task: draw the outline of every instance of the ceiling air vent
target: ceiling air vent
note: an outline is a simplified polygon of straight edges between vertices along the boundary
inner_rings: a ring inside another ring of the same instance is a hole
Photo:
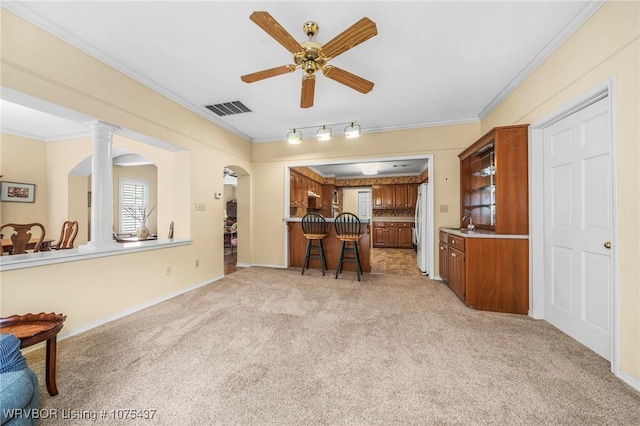
[[[249,112],[253,112],[240,101],[234,101],[232,102],[228,102],[210,105],[205,105],[206,108],[214,112],[219,116],[223,116],[240,114]]]

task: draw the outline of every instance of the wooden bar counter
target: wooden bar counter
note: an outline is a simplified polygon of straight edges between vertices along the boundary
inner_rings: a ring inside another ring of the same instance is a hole
[[[285,218],[288,230],[289,267],[295,268],[297,267],[302,268],[306,254],[307,240],[303,234],[301,222],[301,218]],[[341,243],[337,238],[333,218],[326,218],[328,234],[323,241],[328,269],[335,271],[340,253]],[[368,221],[361,223],[362,235],[359,244],[360,257],[362,269],[365,273],[371,271],[371,266],[370,257],[371,253],[370,222]],[[309,264],[309,268],[321,269],[320,260],[315,258],[311,258]],[[351,263],[346,263],[342,265],[344,271],[355,271],[355,264]]]

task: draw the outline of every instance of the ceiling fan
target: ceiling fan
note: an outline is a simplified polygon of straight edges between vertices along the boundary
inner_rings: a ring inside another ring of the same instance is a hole
[[[372,90],[374,83],[349,72],[331,65],[327,65],[328,61],[376,35],[377,31],[376,24],[368,18],[364,17],[328,42],[322,45],[312,40],[318,32],[318,23],[309,20],[303,24],[303,29],[310,40],[299,43],[266,11],[257,11],[250,14],[250,19],[290,52],[293,56],[294,64],[286,65],[260,71],[242,76],[240,80],[250,83],[302,69],[304,73],[302,81],[300,108],[308,108],[313,106],[314,100],[315,78],[315,72],[321,70],[324,76],[365,94]]]

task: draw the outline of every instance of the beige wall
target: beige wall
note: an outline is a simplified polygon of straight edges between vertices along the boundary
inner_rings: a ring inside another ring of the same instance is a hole
[[[284,205],[284,183],[289,178],[284,167],[328,163],[339,160],[373,159],[433,154],[434,162],[430,175],[430,181],[434,183],[435,215],[435,227],[456,226],[459,222],[459,161],[457,155],[480,136],[480,122],[473,123],[380,133],[364,133],[360,138],[348,140],[342,137],[334,137],[330,143],[318,143],[315,139],[303,140],[302,144],[293,146],[286,143],[255,144],[253,150],[254,206],[260,206],[260,217],[273,224],[282,219],[288,210]],[[277,227],[256,227],[253,242],[254,263],[269,265],[286,265],[284,250],[273,250],[273,246],[284,247],[285,229],[284,224]],[[447,205],[448,213],[440,213],[439,205]],[[432,249],[437,253],[436,244]],[[439,261],[436,256],[436,268]]]
[[[67,315],[64,332],[68,333],[166,296],[212,280],[223,275],[222,218],[224,201],[215,199],[214,194],[223,191],[223,166],[232,163],[247,172],[245,191],[238,195],[248,220],[251,200],[249,195],[252,169],[250,144],[136,82],[7,11],[2,8],[0,28],[2,32],[1,86],[56,104],[173,145],[178,151],[166,151],[141,142],[127,140],[116,133],[113,146],[136,152],[151,160],[157,167],[158,203],[158,234],[166,236],[170,222],[175,221],[175,238],[193,238],[192,245],[132,254],[0,272],[0,316],[19,313],[49,311],[61,312]],[[56,194],[56,203],[50,203],[49,223],[59,222],[71,209],[79,214],[84,208],[80,201],[68,196],[70,192],[87,190],[81,178],[69,178],[69,171],[92,152],[89,138],[51,143],[46,151],[41,142],[25,141],[36,146],[37,164],[47,164],[45,169],[30,167],[36,160],[20,155],[8,157],[5,142],[10,136],[2,135],[1,159],[2,173],[17,180],[23,178],[17,174],[33,168],[25,177],[47,189],[43,194]],[[239,248],[239,255],[249,259],[250,240]],[[45,204],[35,217],[46,216],[46,201],[38,191],[36,197]],[[194,211],[195,202],[206,204],[205,211]],[[5,214],[16,215],[15,209],[10,206]],[[165,275],[166,266],[171,266],[172,275]],[[249,239],[251,235],[248,231],[243,237]],[[4,219],[6,202],[2,204]]]
[[[497,125],[532,123],[542,119],[610,78],[615,78],[615,130],[617,149],[615,154],[617,187],[617,203],[615,207],[619,232],[615,239],[618,244],[619,314],[622,370],[640,381],[640,265],[640,206],[639,202],[640,174],[640,41],[640,2],[609,1],[562,46],[555,52],[504,101],[482,121],[483,132]]]
[[[49,191],[47,183],[46,156],[46,143],[26,138],[3,134],[0,143],[0,172],[3,181],[35,184],[35,203],[7,202],[0,202],[0,223],[25,223],[38,222],[43,224],[47,230],[51,229],[47,211],[49,200]]]
[[[603,80],[616,75],[616,109],[619,248],[621,368],[635,380],[640,380],[640,285],[638,281],[640,251],[638,222],[639,174],[638,83],[638,2],[611,2],[604,5],[591,19],[482,122],[362,135],[358,140],[334,138],[330,144],[318,144],[308,139],[295,148],[285,143],[252,145],[231,134],[6,11],[2,11],[2,85],[182,147],[185,151],[163,155],[166,167],[158,169],[158,188],[158,203],[169,207],[158,212],[159,230],[175,219],[177,236],[193,237],[194,243],[189,246],[1,273],[1,314],[47,311],[67,313],[67,331],[223,274],[222,246],[210,242],[222,239],[222,200],[215,200],[213,194],[222,191],[222,169],[231,163],[247,171],[239,180],[237,195],[239,202],[239,262],[276,266],[285,266],[285,194],[285,166],[329,162],[333,160],[377,158],[433,154],[434,162],[430,180],[434,185],[436,227],[457,225],[459,206],[459,174],[457,154],[492,126],[532,122],[550,113]],[[193,211],[194,202],[207,204],[206,211]],[[163,275],[167,264],[172,265],[173,275]],[[200,268],[194,268],[194,259],[200,259]],[[52,282],[55,276],[62,276],[66,279]],[[449,213],[439,212],[446,204]],[[7,161],[2,158],[3,173]]]

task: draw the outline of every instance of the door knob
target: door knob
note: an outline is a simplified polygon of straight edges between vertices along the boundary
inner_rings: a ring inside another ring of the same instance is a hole
[[[605,248],[610,249],[611,247],[611,242],[605,242],[604,245]]]

